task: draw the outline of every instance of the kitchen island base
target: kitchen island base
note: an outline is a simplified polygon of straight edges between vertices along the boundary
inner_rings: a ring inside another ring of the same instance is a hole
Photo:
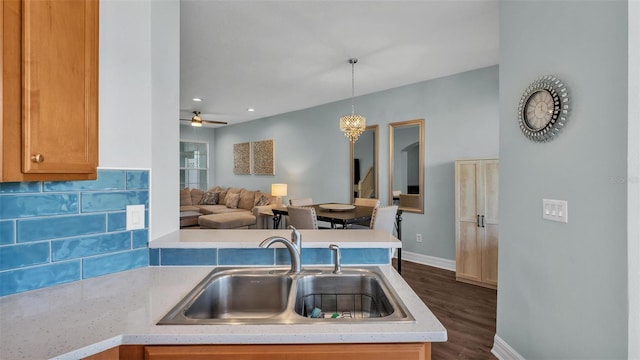
[[[294,357],[298,360],[320,360],[330,358],[339,358],[343,360],[385,360],[389,359],[402,360],[431,360],[431,343],[372,343],[370,344],[288,344],[266,345],[125,345],[110,349],[86,358],[84,360],[114,360],[118,359],[137,360],[175,360],[179,359],[202,360],[230,359],[239,360],[274,360]]]

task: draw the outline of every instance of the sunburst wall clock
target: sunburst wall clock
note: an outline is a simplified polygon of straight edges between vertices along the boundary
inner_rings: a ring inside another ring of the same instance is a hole
[[[563,82],[554,76],[548,75],[540,77],[530,84],[524,92],[520,100],[518,108],[518,120],[520,128],[524,135],[531,140],[537,142],[546,142],[555,138],[564,126],[567,120],[569,113],[569,98],[568,91]]]

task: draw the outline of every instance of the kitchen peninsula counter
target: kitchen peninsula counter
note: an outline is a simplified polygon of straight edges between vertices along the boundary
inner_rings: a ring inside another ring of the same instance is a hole
[[[7,296],[0,298],[0,360],[25,359],[80,359],[121,345],[238,344],[313,344],[348,343],[419,343],[447,341],[447,333],[442,325],[391,265],[377,265],[416,321],[405,322],[331,323],[313,324],[251,325],[155,325],[158,321],[208,274],[217,266],[151,266]],[[178,233],[152,242],[149,248],[204,247],[241,247],[254,248],[266,237],[276,235],[289,238],[289,230],[260,230],[234,231],[230,234],[217,230],[219,239],[214,239],[205,231],[183,230]],[[303,248],[326,247],[330,243],[338,243],[342,247],[398,247],[400,242],[389,235],[377,234],[373,231],[339,231],[336,237],[328,236],[332,230],[323,231],[321,238],[303,229]]]

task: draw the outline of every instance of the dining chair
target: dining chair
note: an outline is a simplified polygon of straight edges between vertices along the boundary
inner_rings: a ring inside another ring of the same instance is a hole
[[[380,204],[380,202],[378,199],[372,198],[355,198],[354,201],[354,205],[359,206],[364,206],[377,208]],[[369,229],[370,227],[370,222],[360,222],[349,225],[348,228],[357,229]]]
[[[378,207],[374,208],[370,224],[370,229],[380,229],[386,231],[393,236],[396,217],[396,215],[398,208],[397,204],[392,206]]]
[[[289,204],[292,206],[308,206],[313,204],[313,202],[312,198],[301,198],[297,199],[289,199]]]
[[[288,214],[289,219],[288,224],[298,229],[318,229],[317,216],[314,208],[310,207],[294,206],[287,206]]]
[[[380,205],[380,201],[378,199],[372,198],[355,198],[354,203],[354,205],[359,206],[364,206],[377,207]]]

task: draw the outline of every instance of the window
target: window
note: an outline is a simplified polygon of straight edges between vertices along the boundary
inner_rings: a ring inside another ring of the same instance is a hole
[[[182,189],[187,187],[208,190],[208,143],[204,142],[184,141],[180,141],[180,188]]]

